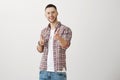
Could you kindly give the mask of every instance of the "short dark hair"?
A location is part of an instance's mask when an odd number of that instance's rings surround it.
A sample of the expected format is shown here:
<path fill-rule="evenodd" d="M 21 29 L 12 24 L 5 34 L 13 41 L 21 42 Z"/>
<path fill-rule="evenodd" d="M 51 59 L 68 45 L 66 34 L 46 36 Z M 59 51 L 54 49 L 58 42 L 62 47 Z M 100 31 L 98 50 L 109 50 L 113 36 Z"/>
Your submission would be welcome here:
<path fill-rule="evenodd" d="M 56 6 L 53 4 L 48 4 L 45 8 L 45 10 L 48 8 L 52 7 L 56 9 L 57 10 Z"/>

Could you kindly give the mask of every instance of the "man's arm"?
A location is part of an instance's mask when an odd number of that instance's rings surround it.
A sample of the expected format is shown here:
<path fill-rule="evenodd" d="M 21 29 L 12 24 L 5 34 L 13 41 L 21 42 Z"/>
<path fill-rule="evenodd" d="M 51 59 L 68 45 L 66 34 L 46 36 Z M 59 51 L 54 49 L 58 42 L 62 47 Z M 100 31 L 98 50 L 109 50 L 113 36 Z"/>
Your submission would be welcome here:
<path fill-rule="evenodd" d="M 40 41 L 38 41 L 38 43 L 37 48 L 38 52 L 42 53 L 44 49 L 44 40 L 42 35 L 41 34 Z"/>
<path fill-rule="evenodd" d="M 41 46 L 40 41 L 38 41 L 37 50 L 38 52 L 42 53 L 44 49 L 44 45 L 42 45 Z"/>
<path fill-rule="evenodd" d="M 60 45 L 63 47 L 61 48 L 65 48 L 69 47 L 69 41 L 66 40 L 60 36 L 59 35 L 58 39 L 60 43 Z"/>
<path fill-rule="evenodd" d="M 61 29 L 58 29 L 55 34 L 54 38 L 58 40 L 59 40 L 60 44 L 62 48 L 68 48 L 70 45 L 70 43 L 72 35 L 72 32 L 69 28 L 68 31 L 67 30 L 65 34 L 64 32 L 64 38 L 59 35 L 59 30 Z"/>

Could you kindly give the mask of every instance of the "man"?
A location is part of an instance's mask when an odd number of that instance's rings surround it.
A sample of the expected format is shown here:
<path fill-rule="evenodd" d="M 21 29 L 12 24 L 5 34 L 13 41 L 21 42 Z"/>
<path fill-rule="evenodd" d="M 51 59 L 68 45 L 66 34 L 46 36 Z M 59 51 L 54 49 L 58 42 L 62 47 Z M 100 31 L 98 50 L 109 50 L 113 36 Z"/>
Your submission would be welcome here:
<path fill-rule="evenodd" d="M 72 33 L 71 29 L 60 23 L 57 19 L 58 14 L 56 6 L 52 4 L 48 4 L 45 8 L 45 15 L 49 22 L 50 22 L 47 27 L 42 30 L 41 33 L 40 37 L 40 41 L 38 41 L 38 43 L 37 50 L 41 53 L 43 53 L 41 62 L 40 67 L 40 72 L 39 74 L 40 78 L 38 79 L 43 80 L 66 80 L 66 53 L 65 53 L 67 48 L 70 46 L 71 39 L 72 37 Z"/>

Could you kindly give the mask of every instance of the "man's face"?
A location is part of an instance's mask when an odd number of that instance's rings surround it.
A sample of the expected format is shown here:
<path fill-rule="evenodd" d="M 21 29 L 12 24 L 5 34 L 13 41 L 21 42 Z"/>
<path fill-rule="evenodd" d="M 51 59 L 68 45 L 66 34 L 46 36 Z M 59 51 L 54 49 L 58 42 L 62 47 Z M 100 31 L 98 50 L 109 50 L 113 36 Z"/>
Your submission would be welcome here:
<path fill-rule="evenodd" d="M 50 23 L 55 23 L 53 22 L 57 21 L 57 17 L 58 13 L 56 9 L 54 7 L 50 7 L 45 10 L 45 15 L 48 20 Z"/>

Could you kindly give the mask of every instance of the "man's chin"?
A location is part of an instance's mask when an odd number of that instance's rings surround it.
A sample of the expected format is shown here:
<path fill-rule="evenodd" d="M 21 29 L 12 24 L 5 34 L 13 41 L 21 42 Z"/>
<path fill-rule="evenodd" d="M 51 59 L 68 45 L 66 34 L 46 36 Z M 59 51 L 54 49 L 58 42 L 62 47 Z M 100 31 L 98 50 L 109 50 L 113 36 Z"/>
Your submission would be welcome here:
<path fill-rule="evenodd" d="M 50 23 L 54 23 L 56 21 L 53 21 L 49 20 Z"/>
<path fill-rule="evenodd" d="M 51 23 L 54 23 L 58 20 L 56 18 L 51 20 L 49 19 L 47 20 Z"/>

